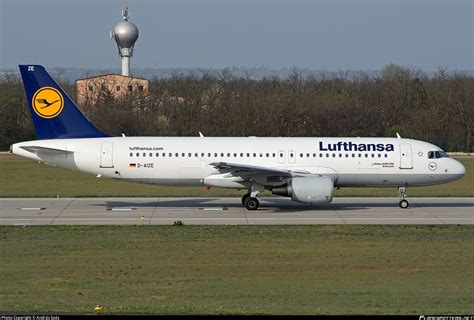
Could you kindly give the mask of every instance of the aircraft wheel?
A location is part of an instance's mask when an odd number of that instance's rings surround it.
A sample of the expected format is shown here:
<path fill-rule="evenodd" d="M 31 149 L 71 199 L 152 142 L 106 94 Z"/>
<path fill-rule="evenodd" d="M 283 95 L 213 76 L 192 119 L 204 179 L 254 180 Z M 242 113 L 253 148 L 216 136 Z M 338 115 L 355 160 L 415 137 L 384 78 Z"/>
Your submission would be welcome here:
<path fill-rule="evenodd" d="M 400 208 L 404 209 L 408 208 L 409 204 L 410 203 L 406 200 L 404 199 L 400 201 L 399 204 Z"/>
<path fill-rule="evenodd" d="M 244 195 L 243 194 L 242 201 L 242 205 L 246 205 L 245 204 L 246 199 L 250 197 L 250 194 L 248 193 Z"/>
<path fill-rule="evenodd" d="M 249 196 L 245 201 L 245 203 L 244 204 L 247 210 L 257 210 L 259 206 L 259 202 L 256 198 L 252 197 Z"/>

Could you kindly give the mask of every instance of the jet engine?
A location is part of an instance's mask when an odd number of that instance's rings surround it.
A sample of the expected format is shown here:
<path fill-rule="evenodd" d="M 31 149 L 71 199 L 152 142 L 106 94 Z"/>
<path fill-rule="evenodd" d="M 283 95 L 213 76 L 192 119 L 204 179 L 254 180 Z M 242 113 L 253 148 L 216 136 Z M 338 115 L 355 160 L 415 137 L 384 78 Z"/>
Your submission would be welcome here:
<path fill-rule="evenodd" d="M 290 197 L 294 201 L 311 204 L 318 203 L 329 203 L 332 201 L 334 186 L 334 182 L 330 177 L 322 176 L 310 176 L 306 177 L 296 177 L 291 179 L 288 183 L 281 186 L 273 187 L 272 192 L 273 194 Z"/>

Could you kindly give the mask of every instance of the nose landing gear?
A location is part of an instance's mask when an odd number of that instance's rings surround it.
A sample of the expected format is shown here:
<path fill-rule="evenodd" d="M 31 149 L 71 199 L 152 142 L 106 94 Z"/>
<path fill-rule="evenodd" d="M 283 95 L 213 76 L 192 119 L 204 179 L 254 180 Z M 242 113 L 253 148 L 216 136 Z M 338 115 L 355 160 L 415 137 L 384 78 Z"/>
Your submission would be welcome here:
<path fill-rule="evenodd" d="M 406 188 L 404 187 L 398 187 L 399 196 L 400 200 L 399 203 L 400 208 L 405 209 L 409 207 L 409 203 L 406 199 L 406 192 L 405 194 Z"/>

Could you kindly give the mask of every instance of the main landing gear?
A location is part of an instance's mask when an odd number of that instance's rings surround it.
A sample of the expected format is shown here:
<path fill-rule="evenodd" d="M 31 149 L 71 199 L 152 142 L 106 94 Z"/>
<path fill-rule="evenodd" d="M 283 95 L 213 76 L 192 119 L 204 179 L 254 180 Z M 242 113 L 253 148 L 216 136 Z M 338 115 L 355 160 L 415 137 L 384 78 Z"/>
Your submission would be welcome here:
<path fill-rule="evenodd" d="M 399 197 L 400 199 L 399 204 L 400 208 L 404 209 L 408 208 L 409 204 L 409 203 L 406 199 L 406 193 L 405 195 L 406 188 L 404 187 L 398 187 Z"/>
<path fill-rule="evenodd" d="M 256 197 L 252 197 L 250 193 L 246 193 L 242 198 L 242 203 L 246 208 L 248 210 L 257 210 L 259 206 L 259 202 L 257 198 Z"/>
<path fill-rule="evenodd" d="M 257 210 L 259 206 L 259 202 L 257 198 L 256 197 L 258 193 L 264 190 L 263 186 L 260 185 L 256 183 L 253 183 L 251 188 L 242 198 L 242 203 L 248 211 L 249 210 Z"/>
<path fill-rule="evenodd" d="M 259 206 L 259 202 L 257 198 L 253 197 L 251 197 L 250 195 L 245 199 L 244 203 L 243 203 L 247 210 L 257 210 Z"/>

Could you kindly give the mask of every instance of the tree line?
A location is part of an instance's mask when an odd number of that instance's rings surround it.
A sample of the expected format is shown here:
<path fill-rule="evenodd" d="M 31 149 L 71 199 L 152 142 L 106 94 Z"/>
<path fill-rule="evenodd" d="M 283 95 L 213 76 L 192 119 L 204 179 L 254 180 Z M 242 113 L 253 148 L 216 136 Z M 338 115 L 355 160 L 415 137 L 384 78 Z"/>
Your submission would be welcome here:
<path fill-rule="evenodd" d="M 239 78 L 226 69 L 219 73 L 175 74 L 167 78 L 154 78 L 150 83 L 150 94 L 146 97 L 133 96 L 117 102 L 109 95 L 103 93 L 97 106 L 89 105 L 82 106 L 84 113 L 101 130 L 110 135 L 175 136 L 197 136 L 200 131 L 206 136 L 287 136 L 292 137 L 325 136 L 329 137 L 348 136 L 394 136 L 397 132 L 403 137 L 418 139 L 433 143 L 448 151 L 473 151 L 474 99 L 474 78 L 463 74 L 449 73 L 441 69 L 433 76 L 429 77 L 421 71 L 388 64 L 377 77 L 361 73 L 350 77 L 344 72 L 319 76 L 307 75 L 295 69 L 288 78 L 271 77 L 257 80 L 249 76 Z M 5 150 L 13 143 L 26 140 L 35 139 L 34 132 L 20 79 L 15 74 L 4 74 L 0 80 L 0 138 L 0 149 Z M 70 96 L 75 100 L 75 85 L 70 83 L 60 83 Z"/>

